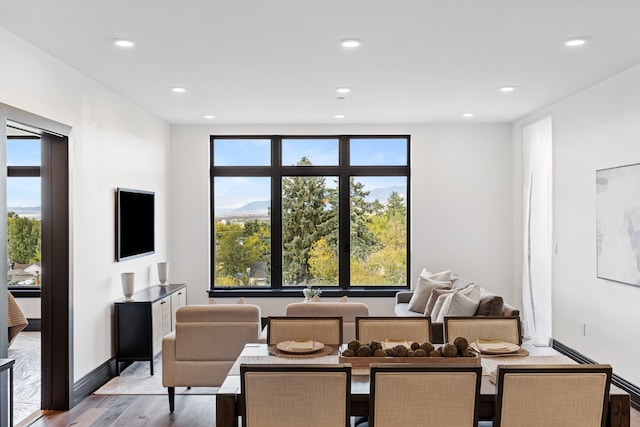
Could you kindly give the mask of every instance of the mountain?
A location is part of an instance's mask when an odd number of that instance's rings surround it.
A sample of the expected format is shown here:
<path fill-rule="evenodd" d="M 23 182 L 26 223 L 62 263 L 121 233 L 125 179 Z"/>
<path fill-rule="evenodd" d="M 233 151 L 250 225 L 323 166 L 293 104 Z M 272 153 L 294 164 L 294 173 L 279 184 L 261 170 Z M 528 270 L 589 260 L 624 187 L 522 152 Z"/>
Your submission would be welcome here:
<path fill-rule="evenodd" d="M 7 207 L 7 212 L 15 212 L 18 216 L 36 219 L 41 219 L 41 206 L 36 206 L 34 207 Z"/>
<path fill-rule="evenodd" d="M 266 211 L 270 208 L 271 202 L 267 200 L 268 201 L 257 201 L 251 202 L 239 208 L 234 209 L 233 212 L 239 213 L 240 212 Z"/>
<path fill-rule="evenodd" d="M 376 200 L 384 204 L 387 200 L 392 192 L 397 192 L 405 201 L 407 191 L 406 186 L 392 186 L 390 187 L 377 188 L 370 191 L 370 194 L 366 198 L 366 202 L 372 202 Z"/>

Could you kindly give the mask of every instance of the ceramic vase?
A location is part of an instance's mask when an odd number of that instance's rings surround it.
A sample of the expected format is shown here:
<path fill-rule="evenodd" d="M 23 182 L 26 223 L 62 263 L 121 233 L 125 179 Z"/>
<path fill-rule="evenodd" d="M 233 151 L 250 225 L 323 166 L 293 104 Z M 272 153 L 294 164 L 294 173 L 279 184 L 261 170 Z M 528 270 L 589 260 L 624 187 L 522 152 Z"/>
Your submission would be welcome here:
<path fill-rule="evenodd" d="M 168 262 L 161 262 L 157 264 L 158 274 L 158 278 L 160 282 L 160 286 L 167 286 L 168 284 Z"/>
<path fill-rule="evenodd" d="M 131 272 L 126 272 L 121 274 L 122 285 L 122 289 L 125 300 L 132 300 L 132 296 L 134 292 L 135 284 L 135 273 Z"/>

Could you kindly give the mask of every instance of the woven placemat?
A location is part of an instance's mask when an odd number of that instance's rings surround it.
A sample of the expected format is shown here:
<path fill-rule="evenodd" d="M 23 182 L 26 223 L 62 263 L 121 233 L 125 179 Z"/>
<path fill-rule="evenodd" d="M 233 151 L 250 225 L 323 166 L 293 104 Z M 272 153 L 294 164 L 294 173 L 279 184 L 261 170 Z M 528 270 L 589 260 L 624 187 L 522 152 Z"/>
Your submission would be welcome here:
<path fill-rule="evenodd" d="M 529 354 L 528 350 L 521 348 L 517 351 L 512 353 L 494 354 L 490 354 L 480 353 L 481 357 L 496 357 L 501 358 L 505 357 L 522 356 L 528 356 Z"/>
<path fill-rule="evenodd" d="M 317 351 L 312 353 L 302 354 L 297 354 L 284 352 L 279 349 L 274 345 L 270 345 L 268 348 L 270 354 L 280 357 L 287 358 L 296 359 L 300 359 L 315 358 L 332 354 L 335 350 L 332 346 L 326 345 L 321 349 Z"/>

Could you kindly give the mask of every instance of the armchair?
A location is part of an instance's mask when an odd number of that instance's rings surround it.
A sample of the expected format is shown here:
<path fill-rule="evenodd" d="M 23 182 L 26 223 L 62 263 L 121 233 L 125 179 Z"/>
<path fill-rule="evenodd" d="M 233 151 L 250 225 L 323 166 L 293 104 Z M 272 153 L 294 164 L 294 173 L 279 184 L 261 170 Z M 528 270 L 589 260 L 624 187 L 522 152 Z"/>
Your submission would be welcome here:
<path fill-rule="evenodd" d="M 162 383 L 168 390 L 170 411 L 174 412 L 175 387 L 208 387 L 221 385 L 231 367 L 247 342 L 258 342 L 260 331 L 260 309 L 257 305 L 241 304 L 217 304 L 213 305 L 192 305 L 179 308 L 176 313 L 176 326 L 173 332 L 164 337 L 162 345 Z"/>

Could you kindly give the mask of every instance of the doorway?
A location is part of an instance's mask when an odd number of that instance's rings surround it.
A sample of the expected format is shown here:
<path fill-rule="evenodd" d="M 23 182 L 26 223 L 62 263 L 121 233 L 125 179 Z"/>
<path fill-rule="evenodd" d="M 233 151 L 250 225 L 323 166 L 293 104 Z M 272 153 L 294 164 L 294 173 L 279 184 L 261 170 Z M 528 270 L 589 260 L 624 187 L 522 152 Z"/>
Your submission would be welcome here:
<path fill-rule="evenodd" d="M 4 104 L 0 104 L 0 126 L 0 137 L 7 141 L 6 126 L 41 135 L 41 161 L 40 168 L 41 190 L 41 267 L 44 273 L 40 280 L 41 292 L 41 409 L 60 410 L 68 409 L 73 405 L 72 314 L 72 293 L 70 276 L 69 229 L 68 135 L 71 129 L 67 126 Z M 6 319 L 7 286 L 0 286 L 0 317 Z M 0 357 L 7 357 L 7 328 L 1 327 L 0 332 Z M 0 227 L 0 238 L 7 238 L 7 222 L 2 220 Z M 3 173 L 1 187 L 6 201 L 6 174 Z M 7 278 L 7 265 L 0 263 L 0 274 Z M 0 390 L 5 390 L 7 378 L 0 378 Z M 0 248 L 0 256 L 7 256 L 6 248 Z M 2 165 L 6 165 L 5 153 L 0 157 Z M 6 203 L 2 203 L 2 214 L 6 216 Z M 7 413 L 8 408 L 0 407 L 2 413 Z"/>

